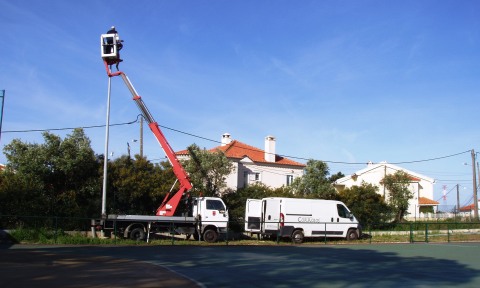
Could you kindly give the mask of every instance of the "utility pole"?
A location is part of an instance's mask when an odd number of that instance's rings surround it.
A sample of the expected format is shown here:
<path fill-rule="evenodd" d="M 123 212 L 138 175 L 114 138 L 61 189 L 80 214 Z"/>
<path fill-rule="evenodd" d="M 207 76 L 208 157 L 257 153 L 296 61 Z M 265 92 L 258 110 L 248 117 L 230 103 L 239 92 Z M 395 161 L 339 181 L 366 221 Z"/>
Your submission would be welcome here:
<path fill-rule="evenodd" d="M 478 159 L 476 163 L 477 167 L 476 165 L 477 171 L 476 169 L 478 176 L 477 185 L 480 185 L 480 172 Z M 480 152 L 476 152 L 476 154 L 478 153 Z"/>
<path fill-rule="evenodd" d="M 477 221 L 479 220 L 478 215 L 478 204 L 477 189 L 476 174 L 475 159 L 476 155 L 474 149 L 471 150 L 472 163 L 473 183 L 473 198 L 474 204 L 473 202 L 474 212 L 474 220 Z"/>
<path fill-rule="evenodd" d="M 459 192 L 459 184 L 456 185 L 457 193 L 457 215 L 460 211 L 460 207 Z"/>

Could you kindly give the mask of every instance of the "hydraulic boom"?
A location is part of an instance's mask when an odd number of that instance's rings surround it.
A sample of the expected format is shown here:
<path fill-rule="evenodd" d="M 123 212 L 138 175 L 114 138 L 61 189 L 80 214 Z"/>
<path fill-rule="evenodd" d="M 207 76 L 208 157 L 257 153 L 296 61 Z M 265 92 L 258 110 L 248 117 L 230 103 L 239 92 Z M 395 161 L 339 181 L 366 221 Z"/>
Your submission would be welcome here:
<path fill-rule="evenodd" d="M 133 96 L 133 98 L 142 115 L 147 122 L 149 127 L 164 151 L 169 161 L 173 168 L 173 171 L 179 183 L 179 188 L 177 192 L 172 195 L 171 191 L 167 193 L 167 194 L 156 212 L 156 216 L 173 216 L 175 213 L 183 197 L 189 197 L 188 192 L 192 187 L 192 185 L 187 174 L 161 130 L 158 124 L 154 119 L 142 99 L 138 94 L 126 74 L 122 71 L 112 72 L 110 68 L 112 64 L 119 63 L 120 59 L 118 54 L 116 45 L 120 42 L 117 34 L 102 34 L 101 38 L 102 48 L 102 57 L 107 73 L 109 77 L 121 76 L 125 84 Z M 112 44 L 113 42 L 113 48 L 106 53 L 105 52 Z M 107 41 L 106 38 L 112 38 L 112 41 Z"/>

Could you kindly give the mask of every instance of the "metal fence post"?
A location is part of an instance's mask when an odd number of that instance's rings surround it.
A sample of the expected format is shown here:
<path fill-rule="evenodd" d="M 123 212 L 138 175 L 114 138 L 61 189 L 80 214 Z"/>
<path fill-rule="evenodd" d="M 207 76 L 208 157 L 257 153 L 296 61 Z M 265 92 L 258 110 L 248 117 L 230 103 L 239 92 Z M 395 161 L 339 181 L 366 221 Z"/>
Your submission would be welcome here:
<path fill-rule="evenodd" d="M 369 224 L 368 228 L 369 234 L 370 235 L 369 240 L 369 244 L 373 243 L 372 242 L 373 234 L 372 236 L 371 227 Z"/>
<path fill-rule="evenodd" d="M 413 235 L 413 230 L 412 223 L 409 224 L 410 228 L 410 243 L 413 243 L 414 242 Z"/>
<path fill-rule="evenodd" d="M 450 243 L 450 232 L 449 225 L 447 222 L 447 242 Z"/>
<path fill-rule="evenodd" d="M 226 225 L 226 244 L 228 247 L 229 241 L 229 221 L 225 221 L 227 222 Z"/>
<path fill-rule="evenodd" d="M 428 243 L 429 242 L 428 237 L 428 222 L 426 222 L 425 231 L 425 242 Z"/>
<path fill-rule="evenodd" d="M 324 235 L 324 243 L 326 246 L 327 242 L 327 224 L 325 221 L 324 226 L 325 224 Z"/>
<path fill-rule="evenodd" d="M 277 233 L 276 237 L 277 235 L 276 244 L 278 245 L 280 240 L 281 230 L 280 221 L 279 219 Z"/>
<path fill-rule="evenodd" d="M 117 244 L 117 223 L 116 218 L 113 223 L 114 227 L 114 244 Z"/>
<path fill-rule="evenodd" d="M 59 217 L 55 216 L 55 226 L 54 239 L 54 243 L 57 244 L 57 238 L 58 222 L 58 218 Z"/>

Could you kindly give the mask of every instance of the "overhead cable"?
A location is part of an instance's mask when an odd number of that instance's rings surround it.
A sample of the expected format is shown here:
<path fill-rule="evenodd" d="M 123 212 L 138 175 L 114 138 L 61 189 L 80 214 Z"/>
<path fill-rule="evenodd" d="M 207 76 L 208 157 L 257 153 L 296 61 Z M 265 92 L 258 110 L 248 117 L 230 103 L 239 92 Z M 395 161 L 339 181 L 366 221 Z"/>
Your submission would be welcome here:
<path fill-rule="evenodd" d="M 53 131 L 70 130 L 77 129 L 79 128 L 84 129 L 97 128 L 101 128 L 107 126 L 104 124 L 102 125 L 94 125 L 90 126 L 74 127 L 57 128 L 43 129 L 39 129 L 19 130 L 12 130 L 2 131 L 1 133 L 18 133 L 39 132 Z M 110 126 L 116 126 L 129 125 L 133 124 L 137 122 L 140 115 L 138 115 L 136 120 L 129 122 L 110 124 Z"/>
<path fill-rule="evenodd" d="M 16 133 L 39 132 L 49 131 L 72 130 L 78 128 L 86 129 L 95 128 L 99 128 L 107 126 L 104 124 L 102 125 L 97 125 L 78 127 L 59 128 L 41 129 L 19 130 L 2 131 L 2 133 Z M 406 161 L 389 163 L 390 164 L 407 164 L 425 162 L 433 161 L 452 157 L 471 152 L 471 149 L 466 151 L 444 156 L 419 160 Z M 214 140 L 201 136 L 190 133 L 161 125 L 158 125 L 162 128 L 186 135 L 196 138 L 220 144 L 220 141 Z M 323 160 L 318 160 L 327 163 L 335 164 L 354 165 L 364 165 L 369 163 L 367 162 L 347 162 L 343 161 Z M 289 155 L 275 154 L 279 156 L 293 159 L 307 161 L 313 158 L 307 158 Z M 123 123 L 111 124 L 109 126 L 115 126 L 130 125 L 138 122 L 139 117 L 142 117 L 142 115 L 137 115 L 137 119 L 133 121 Z M 258 151 L 258 149 L 250 149 L 246 147 L 243 149 L 254 151 Z"/>

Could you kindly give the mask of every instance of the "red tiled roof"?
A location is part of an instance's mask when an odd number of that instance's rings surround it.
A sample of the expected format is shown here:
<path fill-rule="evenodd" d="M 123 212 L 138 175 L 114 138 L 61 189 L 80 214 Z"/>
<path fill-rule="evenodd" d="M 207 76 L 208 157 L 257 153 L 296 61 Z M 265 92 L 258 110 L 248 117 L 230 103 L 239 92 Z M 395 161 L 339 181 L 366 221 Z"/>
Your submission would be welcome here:
<path fill-rule="evenodd" d="M 239 160 L 246 157 L 250 158 L 253 162 L 260 163 L 272 163 L 265 160 L 265 152 L 258 148 L 248 145 L 234 139 L 232 142 L 226 145 L 222 146 L 218 146 L 208 150 L 213 152 L 219 150 L 225 154 L 227 158 L 231 158 Z M 275 154 L 275 164 L 280 165 L 296 166 L 305 167 L 305 165 L 303 164 Z M 189 154 L 188 150 L 182 150 L 175 153 L 178 155 L 187 155 Z"/>
<path fill-rule="evenodd" d="M 437 205 L 440 203 L 438 202 L 425 197 L 419 197 L 419 205 Z"/>
<path fill-rule="evenodd" d="M 474 210 L 474 204 L 469 204 L 471 205 L 465 206 L 460 208 L 459 210 L 463 212 L 469 212 L 473 210 Z"/>
<path fill-rule="evenodd" d="M 187 149 L 183 149 L 185 150 L 181 150 L 174 153 L 177 155 L 189 155 L 189 153 Z"/>
<path fill-rule="evenodd" d="M 409 179 L 413 182 L 419 182 L 422 180 L 419 178 L 415 177 L 411 175 L 409 175 Z"/>

